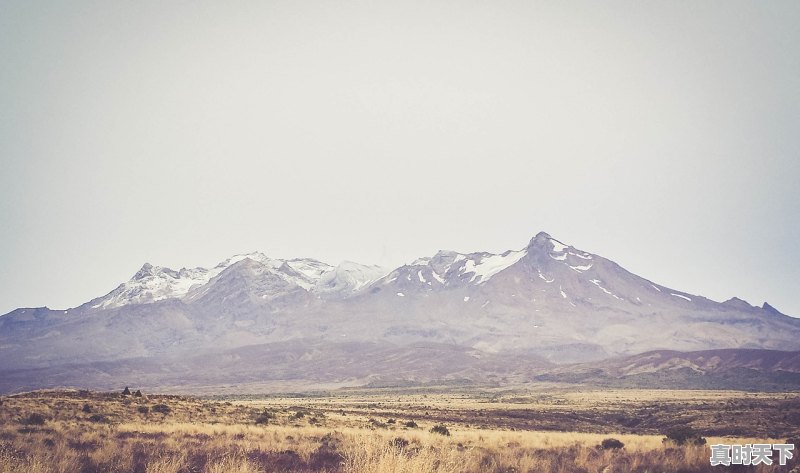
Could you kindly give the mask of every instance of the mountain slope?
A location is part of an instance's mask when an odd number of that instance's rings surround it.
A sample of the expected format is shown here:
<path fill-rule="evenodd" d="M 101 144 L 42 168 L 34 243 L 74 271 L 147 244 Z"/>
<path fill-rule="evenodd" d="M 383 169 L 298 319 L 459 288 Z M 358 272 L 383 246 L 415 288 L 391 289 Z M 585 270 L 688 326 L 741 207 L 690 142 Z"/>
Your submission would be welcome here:
<path fill-rule="evenodd" d="M 722 349 L 690 352 L 660 350 L 595 362 L 549 368 L 544 369 L 534 378 L 540 381 L 550 381 L 621 387 L 657 388 L 662 387 L 697 389 L 733 389 L 762 391 L 800 389 L 800 351 L 784 351 L 753 349 Z"/>
<path fill-rule="evenodd" d="M 165 360 L 182 360 L 207 355 L 206 365 L 212 370 L 219 367 L 212 354 L 252 347 L 268 351 L 281 344 L 295 343 L 294 350 L 313 352 L 312 344 L 366 347 L 382 344 L 402 349 L 423 344 L 452 347 L 480 358 L 492 357 L 523 366 L 534 359 L 558 363 L 586 362 L 656 350 L 690 351 L 733 348 L 800 350 L 800 320 L 782 314 L 767 304 L 761 309 L 736 298 L 722 303 L 662 286 L 629 272 L 609 259 L 573 247 L 540 232 L 524 248 L 501 253 L 441 251 L 392 270 L 348 262 L 335 266 L 311 259 L 272 259 L 258 252 L 235 256 L 210 269 L 200 268 L 174 270 L 147 264 L 130 279 L 106 295 L 69 310 L 18 309 L 0 318 L 0 371 L 45 370 L 52 379 L 69 379 L 67 365 L 102 363 L 139 363 L 143 366 L 159 366 Z M 230 372 L 261 372 L 242 359 L 240 368 Z M 385 372 L 387 360 L 374 359 L 374 372 Z M 469 371 L 477 380 L 481 369 Z"/>

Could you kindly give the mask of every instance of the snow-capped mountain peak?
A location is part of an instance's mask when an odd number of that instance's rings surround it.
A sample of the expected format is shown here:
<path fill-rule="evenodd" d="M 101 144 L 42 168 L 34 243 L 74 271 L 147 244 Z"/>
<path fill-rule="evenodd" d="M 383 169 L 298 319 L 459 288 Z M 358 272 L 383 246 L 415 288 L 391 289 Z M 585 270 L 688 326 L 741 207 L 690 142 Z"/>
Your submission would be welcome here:
<path fill-rule="evenodd" d="M 529 353 L 566 362 L 589 360 L 656 349 L 687 350 L 741 347 L 797 350 L 800 323 L 765 304 L 761 309 L 735 298 L 723 303 L 654 283 L 634 274 L 601 255 L 587 253 L 541 232 L 524 248 L 500 253 L 441 251 L 392 270 L 345 261 L 335 266 L 309 258 L 277 259 L 257 252 L 235 255 L 210 268 L 172 269 L 147 263 L 115 290 L 78 308 L 62 311 L 20 309 L 0 317 L 0 358 L 9 366 L 42 367 L 65 360 L 107 361 L 178 355 L 190 352 L 216 356 L 220 349 L 235 349 L 258 346 L 279 343 L 274 353 L 283 353 L 293 342 L 362 343 L 416 347 L 420 343 L 440 343 L 488 353 Z M 87 370 L 80 370 L 76 379 L 83 379 Z"/>
<path fill-rule="evenodd" d="M 540 232 L 529 242 L 528 248 L 530 248 L 558 253 L 562 253 L 569 249 L 573 248 L 572 246 L 564 243 L 554 238 L 546 232 Z"/>
<path fill-rule="evenodd" d="M 389 271 L 388 269 L 378 266 L 365 265 L 349 261 L 344 261 L 331 270 L 321 275 L 317 283 L 314 288 L 314 292 L 322 294 L 342 293 L 347 294 L 357 292 L 385 276 Z"/>
<path fill-rule="evenodd" d="M 87 304 L 90 309 L 110 309 L 132 304 L 150 303 L 171 298 L 184 298 L 191 290 L 210 283 L 216 277 L 230 268 L 241 265 L 248 261 L 248 266 L 257 269 L 253 274 L 257 276 L 266 274 L 279 277 L 291 285 L 296 285 L 309 292 L 329 295 L 335 293 L 345 295 L 353 293 L 387 274 L 389 270 L 378 266 L 369 266 L 347 261 L 335 266 L 310 258 L 279 259 L 271 258 L 260 252 L 238 254 L 226 259 L 210 269 L 200 267 L 176 271 L 167 267 L 157 266 L 147 263 L 129 280 L 119 286 L 108 294 Z"/>
<path fill-rule="evenodd" d="M 108 309 L 130 304 L 138 304 L 154 302 L 161 300 L 185 295 L 193 287 L 205 284 L 223 269 L 218 266 L 211 270 L 203 268 L 181 269 L 179 272 L 166 267 L 154 266 L 146 262 L 138 272 L 128 281 L 122 284 L 105 296 L 90 302 L 90 309 Z"/>
<path fill-rule="evenodd" d="M 144 263 L 141 269 L 134 275 L 132 279 L 136 280 L 140 280 L 154 275 L 155 271 L 157 271 L 152 265 L 148 263 Z"/>
<path fill-rule="evenodd" d="M 398 268 L 383 278 L 382 284 L 394 284 L 399 285 L 401 289 L 415 287 L 430 290 L 439 286 L 459 287 L 465 285 L 480 285 L 489 281 L 492 277 L 514 265 L 527 255 L 527 249 L 520 250 L 509 250 L 501 254 L 496 254 L 484 252 L 467 254 L 446 250 L 440 250 L 434 256 L 418 258 L 411 263 Z"/>
<path fill-rule="evenodd" d="M 214 269 L 220 268 L 220 271 L 236 263 L 245 259 L 250 259 L 256 262 L 264 264 L 270 264 L 273 260 L 264 254 L 260 252 L 252 252 L 250 253 L 244 253 L 235 255 L 219 263 Z"/>

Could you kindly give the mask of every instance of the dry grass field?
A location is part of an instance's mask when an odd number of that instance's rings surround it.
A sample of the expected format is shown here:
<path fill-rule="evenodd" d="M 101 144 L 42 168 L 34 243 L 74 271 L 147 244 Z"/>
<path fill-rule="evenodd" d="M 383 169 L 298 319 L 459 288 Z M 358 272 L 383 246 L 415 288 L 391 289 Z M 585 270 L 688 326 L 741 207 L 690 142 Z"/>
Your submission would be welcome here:
<path fill-rule="evenodd" d="M 217 399 L 151 395 L 140 396 L 76 391 L 37 392 L 0 398 L 0 473 L 31 472 L 245 473 L 250 472 L 612 472 L 800 471 L 797 457 L 786 467 L 709 467 L 709 445 L 681 445 L 663 441 L 665 432 L 676 427 L 691 427 L 712 443 L 779 443 L 800 434 L 800 395 L 697 391 L 583 391 L 555 388 L 538 391 L 500 392 L 446 392 L 429 390 L 347 390 L 325 395 Z M 611 437 L 624 443 L 623 449 L 601 448 L 600 443 Z"/>

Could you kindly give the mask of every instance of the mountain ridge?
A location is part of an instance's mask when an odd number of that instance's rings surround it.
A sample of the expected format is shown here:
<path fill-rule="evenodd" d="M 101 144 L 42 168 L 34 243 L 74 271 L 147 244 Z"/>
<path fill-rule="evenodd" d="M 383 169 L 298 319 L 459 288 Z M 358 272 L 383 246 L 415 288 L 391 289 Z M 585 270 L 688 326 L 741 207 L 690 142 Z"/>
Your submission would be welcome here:
<path fill-rule="evenodd" d="M 596 256 L 559 241 L 543 231 L 536 234 L 522 250 L 507 250 L 501 253 L 480 252 L 462 253 L 451 250 L 439 250 L 431 257 L 421 257 L 408 264 L 392 269 L 375 265 L 367 265 L 345 260 L 338 265 L 334 265 L 311 258 L 270 258 L 260 251 L 237 254 L 224 260 L 211 268 L 201 267 L 174 269 L 145 262 L 142 266 L 129 280 L 124 282 L 108 293 L 77 306 L 62 310 L 66 311 L 88 307 L 93 309 L 118 307 L 127 304 L 148 303 L 175 297 L 179 298 L 187 295 L 195 285 L 202 286 L 226 269 L 244 259 L 249 259 L 265 264 L 271 265 L 274 270 L 280 270 L 295 278 L 295 283 L 306 289 L 311 289 L 316 281 L 327 275 L 334 275 L 338 269 L 351 274 L 360 271 L 370 274 L 372 278 L 354 277 L 354 284 L 359 288 L 377 281 L 382 278 L 375 276 L 381 273 L 385 277 L 403 268 L 417 266 L 436 260 L 440 261 L 450 256 L 463 261 L 467 256 L 471 257 L 500 259 L 510 254 L 522 256 L 532 248 L 549 249 L 565 258 L 569 255 L 589 260 Z M 174 284 L 179 279 L 184 279 L 171 291 L 160 294 L 157 287 L 142 285 L 139 289 L 147 293 L 144 297 L 101 305 L 96 302 L 112 297 L 125 286 L 135 281 L 148 281 L 157 276 L 169 276 Z M 469 282 L 484 282 L 517 261 L 513 260 L 507 265 L 486 273 L 475 272 L 474 265 L 463 273 L 472 275 Z M 785 315 L 765 301 L 761 307 L 752 305 L 736 296 L 720 303 L 731 305 L 737 304 L 743 308 L 761 308 L 769 312 Z M 667 289 L 675 296 L 692 297 L 689 293 L 670 289 L 649 281 L 656 290 Z M 578 272 L 590 269 L 590 264 L 581 265 L 569 266 Z M 60 310 L 43 307 L 24 307 L 12 310 L 9 314 L 21 309 L 37 309 Z M 698 295 L 692 296 L 707 299 Z"/>
<path fill-rule="evenodd" d="M 268 346 L 294 341 L 301 346 L 349 344 L 363 348 L 375 344 L 398 347 L 400 351 L 420 343 L 454 347 L 479 357 L 492 357 L 522 364 L 541 359 L 554 364 L 586 363 L 655 350 L 691 351 L 733 348 L 800 350 L 800 320 L 782 314 L 766 303 L 758 308 L 736 297 L 722 303 L 664 286 L 629 272 L 610 259 L 575 248 L 540 231 L 521 249 L 501 253 L 441 251 L 393 269 L 347 262 L 335 266 L 309 258 L 276 259 L 257 252 L 232 256 L 213 268 L 172 269 L 146 264 L 130 279 L 108 293 L 70 310 L 16 309 L 0 318 L 0 370 L 46 370 L 55 374 L 65 364 L 119 363 L 131 359 L 178 360 L 199 354 Z M 386 372 L 385 360 L 375 360 L 375 372 Z M 479 379 L 487 374 L 467 370 Z M 310 379 L 318 375 L 309 364 Z"/>

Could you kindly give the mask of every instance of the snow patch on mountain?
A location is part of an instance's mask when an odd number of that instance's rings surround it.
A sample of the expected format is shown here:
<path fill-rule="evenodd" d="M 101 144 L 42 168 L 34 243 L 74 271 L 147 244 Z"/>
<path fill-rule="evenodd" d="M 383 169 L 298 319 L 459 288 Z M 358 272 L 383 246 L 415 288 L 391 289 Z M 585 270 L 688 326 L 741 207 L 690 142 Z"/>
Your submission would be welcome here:
<path fill-rule="evenodd" d="M 570 268 L 579 273 L 587 271 L 593 267 L 590 263 L 589 265 L 571 266 L 570 264 Z"/>
<path fill-rule="evenodd" d="M 625 300 L 623 299 L 607 289 L 605 287 L 601 286 L 602 281 L 601 281 L 597 279 L 593 279 L 589 281 L 599 288 L 605 293 L 612 296 L 617 299 L 620 300 Z"/>
<path fill-rule="evenodd" d="M 368 266 L 350 262 L 344 262 L 337 267 L 309 258 L 298 258 L 286 260 L 270 258 L 259 252 L 234 255 L 210 269 L 200 267 L 176 271 L 166 267 L 154 266 L 147 263 L 128 281 L 122 284 L 105 296 L 95 300 L 89 308 L 96 309 L 107 309 L 120 307 L 124 305 L 150 303 L 171 298 L 184 298 L 192 289 L 207 285 L 213 279 L 227 269 L 247 259 L 256 263 L 260 267 L 259 274 L 268 273 L 279 277 L 290 284 L 298 286 L 312 293 L 352 293 L 384 276 L 389 270 L 376 266 Z M 194 291 L 192 295 L 193 300 L 205 293 Z"/>
<path fill-rule="evenodd" d="M 334 269 L 331 265 L 311 259 L 293 259 L 286 261 L 287 265 L 304 276 L 310 281 L 318 281 L 322 275 Z"/>
<path fill-rule="evenodd" d="M 183 269 L 176 271 L 168 268 L 145 263 L 141 269 L 134 275 L 132 279 L 122 284 L 105 296 L 96 301 L 90 308 L 97 309 L 106 309 L 119 307 L 123 305 L 149 303 L 169 298 L 183 296 L 193 287 L 203 285 L 225 268 L 216 267 L 211 270 L 203 268 Z"/>
<path fill-rule="evenodd" d="M 553 278 L 549 279 L 542 274 L 541 270 L 538 270 L 538 274 L 539 278 L 543 280 L 547 283 L 551 283 L 554 282 L 555 279 Z"/>
<path fill-rule="evenodd" d="M 479 257 L 476 261 L 471 259 L 466 262 L 464 266 L 464 274 L 473 273 L 469 281 L 472 282 L 478 280 L 479 283 L 484 283 L 498 273 L 516 263 L 528 253 L 524 250 L 518 251 L 508 251 L 500 255 L 492 255 Z"/>
<path fill-rule="evenodd" d="M 337 293 L 342 294 L 354 293 L 382 278 L 388 274 L 389 270 L 380 266 L 366 265 L 348 261 L 344 261 L 332 270 L 322 274 L 311 291 L 313 292 L 323 294 Z"/>
<path fill-rule="evenodd" d="M 560 253 L 567 249 L 569 246 L 564 244 L 561 242 L 550 237 L 549 241 L 553 247 L 553 251 L 556 252 Z"/>

